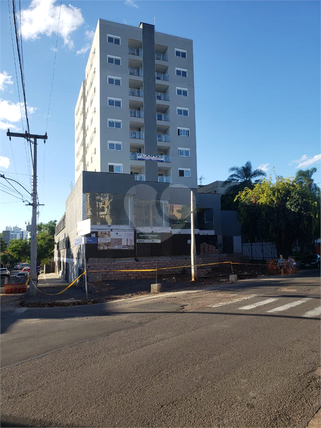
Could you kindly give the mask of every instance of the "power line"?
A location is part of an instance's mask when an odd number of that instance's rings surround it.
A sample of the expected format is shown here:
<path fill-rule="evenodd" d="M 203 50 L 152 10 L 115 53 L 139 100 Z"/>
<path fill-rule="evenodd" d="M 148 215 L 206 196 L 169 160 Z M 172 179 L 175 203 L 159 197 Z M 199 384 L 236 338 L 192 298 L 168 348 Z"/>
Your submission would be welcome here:
<path fill-rule="evenodd" d="M 22 104 L 19 86 L 18 81 L 18 76 L 17 69 L 16 58 L 14 53 L 15 51 L 14 47 L 13 32 L 11 19 L 9 18 L 11 36 L 12 47 L 13 51 L 13 56 L 15 72 L 17 85 L 18 96 L 20 109 L 21 111 L 21 115 L 22 129 L 24 129 L 23 114 L 22 108 Z M 10 18 L 11 13 L 10 8 L 10 0 L 8 0 L 8 8 L 9 16 Z"/>
<path fill-rule="evenodd" d="M 51 100 L 53 88 L 55 74 L 56 62 L 58 47 L 58 40 L 60 23 L 61 13 L 62 4 L 62 0 L 60 2 L 60 3 L 58 19 L 56 37 L 56 41 L 54 53 L 53 73 L 52 76 L 50 91 L 49 96 L 48 112 L 47 114 L 46 127 L 45 129 L 47 133 L 47 130 L 49 117 L 51 104 Z"/>
<path fill-rule="evenodd" d="M 23 96 L 25 113 L 27 129 L 28 134 L 30 134 L 29 117 L 28 119 L 27 104 L 25 86 L 24 76 L 22 62 L 22 58 L 21 49 L 19 44 L 18 33 L 16 17 L 15 5 L 15 1 L 13 0 L 12 1 L 13 17 L 15 33 L 16 40 L 16 44 L 20 69 L 21 81 Z M 30 152 L 32 153 L 31 147 L 31 143 L 29 140 L 30 146 Z"/>

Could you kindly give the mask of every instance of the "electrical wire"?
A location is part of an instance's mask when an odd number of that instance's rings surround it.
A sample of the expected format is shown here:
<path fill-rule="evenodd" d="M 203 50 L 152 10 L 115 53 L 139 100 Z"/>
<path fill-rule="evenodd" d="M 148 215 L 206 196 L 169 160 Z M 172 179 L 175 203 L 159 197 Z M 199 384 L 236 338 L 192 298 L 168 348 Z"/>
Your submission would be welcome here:
<path fill-rule="evenodd" d="M 53 89 L 55 73 L 56 65 L 57 54 L 58 48 L 58 41 L 60 22 L 61 16 L 62 0 L 60 2 L 58 19 L 56 35 L 56 40 L 54 54 L 53 72 L 52 77 L 50 90 L 49 97 L 48 110 L 46 124 L 46 132 L 47 132 L 49 116 L 50 114 L 51 101 Z"/>
<path fill-rule="evenodd" d="M 14 53 L 15 51 L 14 47 L 13 32 L 11 19 L 9 19 L 11 34 L 11 38 L 13 53 L 14 64 L 16 79 L 17 84 L 17 88 L 19 103 L 20 108 L 21 112 L 21 115 L 22 129 L 24 129 L 24 125 L 23 118 L 24 117 L 22 108 L 22 104 L 19 86 L 18 83 L 18 76 L 17 69 L 16 58 Z M 10 0 L 8 0 L 8 8 L 9 18 L 11 14 L 10 5 Z"/>
<path fill-rule="evenodd" d="M 23 69 L 22 56 L 21 52 L 21 48 L 19 44 L 18 33 L 16 17 L 15 4 L 15 0 L 12 0 L 13 17 L 15 33 L 16 40 L 16 44 L 18 56 L 19 65 L 20 69 L 21 81 L 23 96 L 24 107 L 26 120 L 27 129 L 27 133 L 30 134 L 29 117 L 28 119 L 27 103 L 26 96 L 25 83 Z M 30 150 L 32 154 L 31 146 L 31 142 L 30 144 Z"/>

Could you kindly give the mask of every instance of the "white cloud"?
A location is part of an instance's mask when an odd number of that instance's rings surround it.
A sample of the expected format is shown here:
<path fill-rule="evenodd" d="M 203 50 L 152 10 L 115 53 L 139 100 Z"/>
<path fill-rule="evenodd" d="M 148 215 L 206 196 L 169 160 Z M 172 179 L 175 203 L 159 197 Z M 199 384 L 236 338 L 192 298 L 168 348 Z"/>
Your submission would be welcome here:
<path fill-rule="evenodd" d="M 0 91 L 4 91 L 6 89 L 7 85 L 11 85 L 13 84 L 12 77 L 13 76 L 9 76 L 5 70 L 3 73 L 0 73 Z"/>
<path fill-rule="evenodd" d="M 92 41 L 94 37 L 95 32 L 93 31 L 86 31 L 85 34 L 85 39 L 88 40 L 89 40 L 89 42 L 85 44 L 83 48 L 82 48 L 76 52 L 77 55 L 86 53 L 90 49 L 92 45 Z"/>
<path fill-rule="evenodd" d="M 298 166 L 297 164 L 296 169 L 303 169 L 308 167 L 311 166 L 311 165 L 321 161 L 321 154 L 318 154 L 310 158 L 305 154 L 306 155 L 303 155 L 301 159 L 294 161 L 294 163 L 298 163 Z"/>
<path fill-rule="evenodd" d="M 258 169 L 260 169 L 265 172 L 267 172 L 269 169 L 269 165 L 271 164 L 267 163 L 266 164 L 262 164 L 258 166 Z"/>
<path fill-rule="evenodd" d="M 32 1 L 28 9 L 22 10 L 21 15 L 20 30 L 23 38 L 27 40 L 33 40 L 37 39 L 44 34 L 48 36 L 58 33 L 63 39 L 66 46 L 67 44 L 71 49 L 73 46 L 73 42 L 70 37 L 71 33 L 84 23 L 84 20 L 81 13 L 81 10 L 71 5 L 67 6 L 62 4 L 55 7 L 56 0 L 32 0 Z"/>
<path fill-rule="evenodd" d="M 1 156 L 0 157 L 0 167 L 6 168 L 7 170 L 8 166 L 9 168 L 10 162 L 9 158 Z"/>
<path fill-rule="evenodd" d="M 132 0 L 125 0 L 125 5 L 133 7 L 137 9 L 140 7 Z"/>
<path fill-rule="evenodd" d="M 0 129 L 6 129 L 10 127 L 16 129 L 16 127 L 12 124 L 21 121 L 21 112 L 24 112 L 24 107 L 23 103 L 18 103 L 14 104 L 9 101 L 0 99 Z M 28 114 L 34 113 L 36 109 L 32 107 L 27 107 Z"/>

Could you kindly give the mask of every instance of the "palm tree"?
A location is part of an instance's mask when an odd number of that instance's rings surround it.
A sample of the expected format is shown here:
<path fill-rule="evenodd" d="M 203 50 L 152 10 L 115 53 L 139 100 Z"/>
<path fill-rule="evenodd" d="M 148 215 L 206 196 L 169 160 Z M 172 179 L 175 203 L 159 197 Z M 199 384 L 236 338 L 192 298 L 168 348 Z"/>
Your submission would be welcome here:
<path fill-rule="evenodd" d="M 244 166 L 240 167 L 235 166 L 230 168 L 228 172 L 233 172 L 227 179 L 223 184 L 225 186 L 230 185 L 233 183 L 238 184 L 235 189 L 241 190 L 247 187 L 252 187 L 253 183 L 254 184 L 260 181 L 260 177 L 265 177 L 266 173 L 260 169 L 256 169 L 253 171 L 251 162 L 249 160 Z"/>
<path fill-rule="evenodd" d="M 312 175 L 317 172 L 317 168 L 313 168 L 305 170 L 299 170 L 296 175 L 295 180 L 297 183 L 305 187 L 306 186 L 309 190 L 314 192 L 315 191 L 317 186 L 316 185 L 313 180 Z"/>

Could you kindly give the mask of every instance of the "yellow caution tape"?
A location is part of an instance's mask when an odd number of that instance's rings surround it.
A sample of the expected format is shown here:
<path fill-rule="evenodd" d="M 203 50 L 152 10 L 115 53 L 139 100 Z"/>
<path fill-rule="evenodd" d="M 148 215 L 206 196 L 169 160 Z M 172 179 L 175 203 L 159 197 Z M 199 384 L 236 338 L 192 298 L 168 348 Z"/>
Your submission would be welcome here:
<path fill-rule="evenodd" d="M 185 266 L 164 267 L 157 268 L 143 269 L 132 269 L 112 270 L 114 269 L 108 270 L 91 270 L 87 273 L 93 273 L 124 272 L 154 272 L 162 270 L 181 269 L 186 268 L 190 268 L 193 266 L 189 265 L 183 265 Z M 244 263 L 236 262 L 227 261 L 223 262 L 217 262 L 202 264 L 197 264 L 193 265 L 196 267 L 207 266 L 211 266 L 221 264 L 242 265 L 246 264 L 247 265 L 253 265 L 258 266 L 257 264 L 249 263 Z"/>
<path fill-rule="evenodd" d="M 85 270 L 82 274 L 77 277 L 74 281 L 61 291 L 57 293 L 52 294 L 50 293 L 46 293 L 42 291 L 34 284 L 36 289 L 41 293 L 47 295 L 52 295 L 50 296 L 58 295 L 63 293 L 73 285 L 80 277 L 86 273 L 86 271 Z"/>

